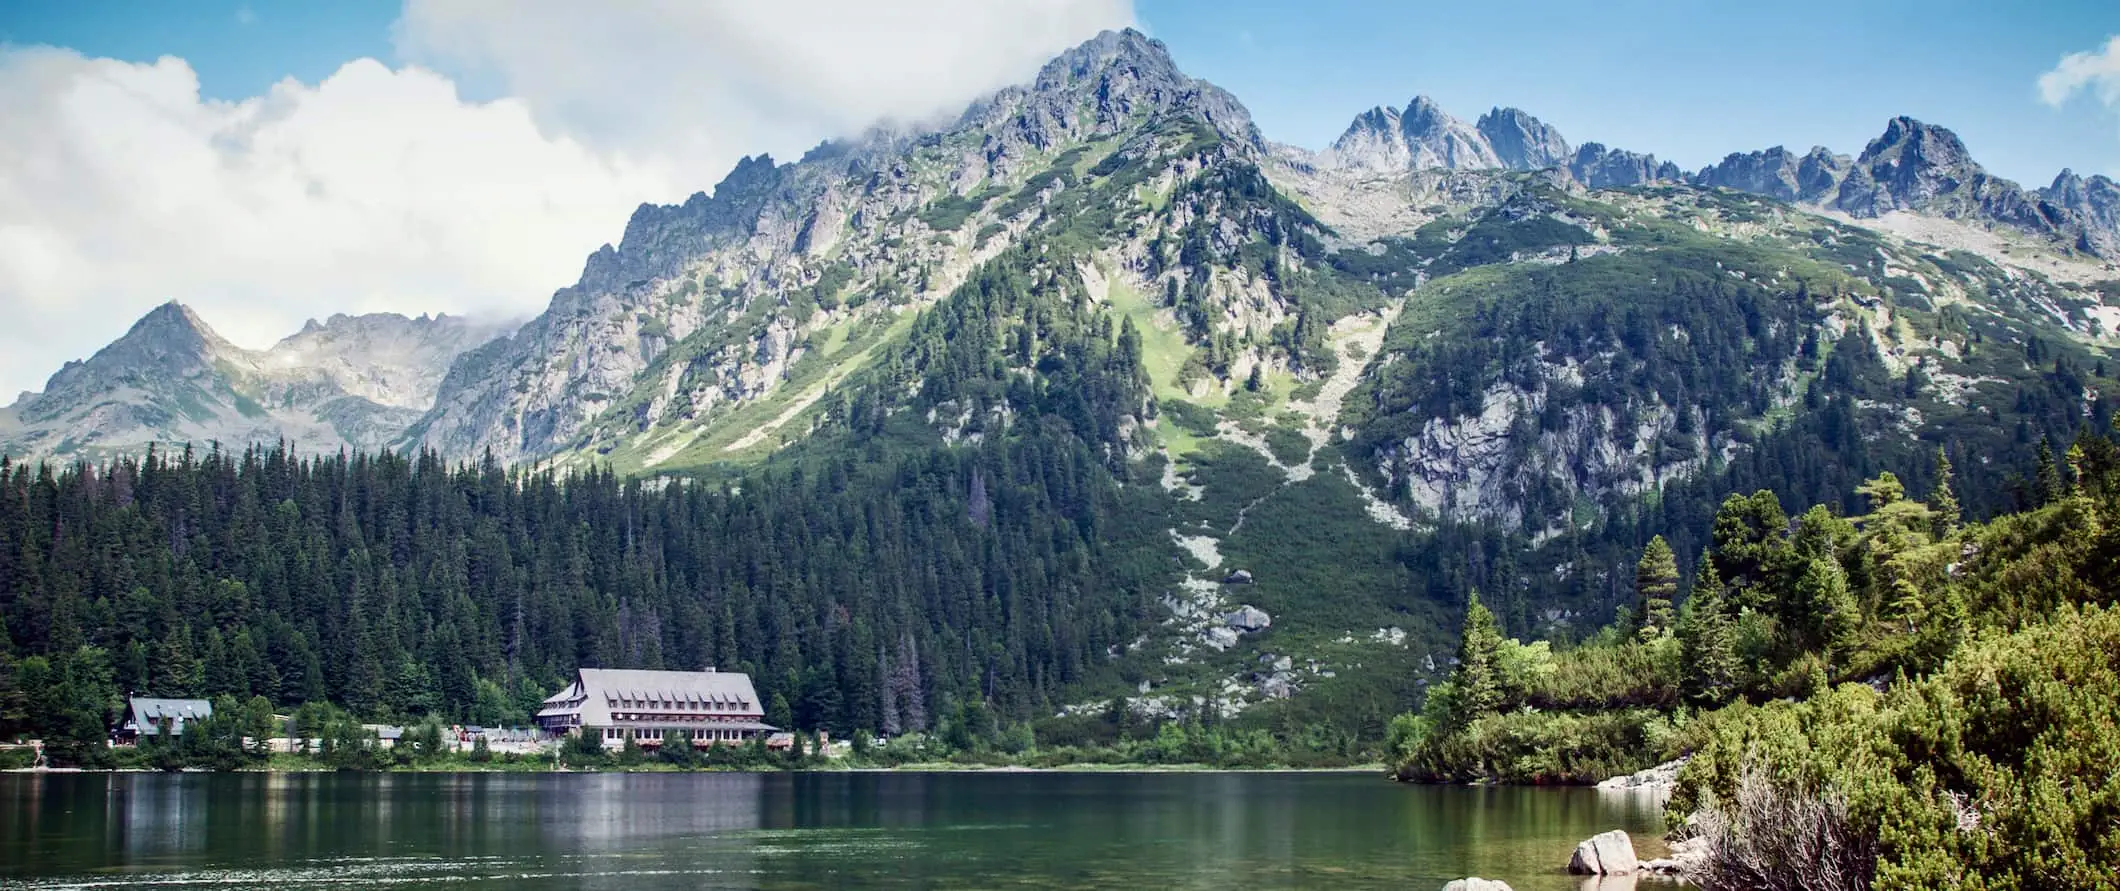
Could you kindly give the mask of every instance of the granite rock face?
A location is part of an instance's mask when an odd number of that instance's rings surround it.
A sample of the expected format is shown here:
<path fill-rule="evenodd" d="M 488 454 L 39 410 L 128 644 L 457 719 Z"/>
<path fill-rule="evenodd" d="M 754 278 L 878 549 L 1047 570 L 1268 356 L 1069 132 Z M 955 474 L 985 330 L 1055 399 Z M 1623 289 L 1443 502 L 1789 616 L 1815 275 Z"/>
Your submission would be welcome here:
<path fill-rule="evenodd" d="M 1565 166 L 1572 159 L 1572 150 L 1558 130 L 1523 111 L 1513 108 L 1495 108 L 1479 118 L 1475 129 L 1486 140 L 1502 166 L 1515 170 L 1535 170 Z"/>

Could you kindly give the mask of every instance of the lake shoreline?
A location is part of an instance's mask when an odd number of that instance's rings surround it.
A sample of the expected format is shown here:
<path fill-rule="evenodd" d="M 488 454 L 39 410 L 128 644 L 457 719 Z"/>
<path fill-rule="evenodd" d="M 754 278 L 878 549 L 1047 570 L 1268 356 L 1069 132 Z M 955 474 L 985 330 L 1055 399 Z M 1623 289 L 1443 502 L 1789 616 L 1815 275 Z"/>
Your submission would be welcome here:
<path fill-rule="evenodd" d="M 678 774 L 778 773 L 853 774 L 899 773 L 904 774 L 953 773 L 1039 774 L 1373 774 L 1389 780 L 1391 771 L 1383 764 L 1340 767 L 1284 768 L 1250 768 L 1179 764 L 1168 765 L 1083 763 L 1042 767 L 991 765 L 920 764 L 893 766 L 808 766 L 792 768 L 709 767 L 687 768 L 658 765 L 591 768 L 551 767 L 516 764 L 485 766 L 455 764 L 431 767 L 403 766 L 374 770 L 342 770 L 326 767 L 265 766 L 227 771 L 188 769 L 173 771 L 134 767 L 108 768 L 36 767 L 0 769 L 0 774 L 32 775 L 214 773 L 301 774 L 367 773 L 374 774 L 568 774 L 572 773 L 629 774 L 661 773 Z"/>

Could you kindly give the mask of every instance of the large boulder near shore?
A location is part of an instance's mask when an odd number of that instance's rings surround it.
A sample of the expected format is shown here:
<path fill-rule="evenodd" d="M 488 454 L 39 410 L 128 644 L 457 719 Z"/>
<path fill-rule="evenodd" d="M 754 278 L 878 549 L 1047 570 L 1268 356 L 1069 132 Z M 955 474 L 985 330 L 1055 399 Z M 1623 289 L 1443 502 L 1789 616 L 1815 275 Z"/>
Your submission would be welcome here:
<path fill-rule="evenodd" d="M 1443 891 L 1514 891 L 1506 882 L 1475 877 L 1469 877 L 1451 881 L 1443 887 Z"/>
<path fill-rule="evenodd" d="M 1676 787 L 1678 775 L 1688 759 L 1683 757 L 1633 774 L 1609 778 L 1596 784 L 1596 788 L 1603 790 L 1632 791 L 1641 791 L 1657 793 L 1668 793 Z"/>
<path fill-rule="evenodd" d="M 1635 872 L 1639 864 L 1628 834 L 1621 830 L 1611 830 L 1579 843 L 1568 865 L 1569 873 L 1581 875 L 1628 875 Z"/>

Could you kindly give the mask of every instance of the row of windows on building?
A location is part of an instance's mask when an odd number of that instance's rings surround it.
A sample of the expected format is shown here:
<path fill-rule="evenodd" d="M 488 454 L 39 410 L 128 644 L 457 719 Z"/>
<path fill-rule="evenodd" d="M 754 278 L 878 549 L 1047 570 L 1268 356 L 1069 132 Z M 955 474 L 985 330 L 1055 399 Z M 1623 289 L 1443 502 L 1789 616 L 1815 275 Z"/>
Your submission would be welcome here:
<path fill-rule="evenodd" d="M 622 741 L 630 738 L 642 741 L 661 741 L 666 731 L 652 728 L 606 728 L 602 731 L 604 740 L 615 741 Z M 745 731 L 729 729 L 693 729 L 689 731 L 680 730 L 675 731 L 687 735 L 693 741 L 744 741 L 749 738 Z"/>
<path fill-rule="evenodd" d="M 615 720 L 646 721 L 655 721 L 679 723 L 695 723 L 722 720 L 745 720 L 752 716 L 737 714 L 675 714 L 641 713 L 612 713 L 611 718 Z M 580 720 L 577 715 L 576 722 Z"/>

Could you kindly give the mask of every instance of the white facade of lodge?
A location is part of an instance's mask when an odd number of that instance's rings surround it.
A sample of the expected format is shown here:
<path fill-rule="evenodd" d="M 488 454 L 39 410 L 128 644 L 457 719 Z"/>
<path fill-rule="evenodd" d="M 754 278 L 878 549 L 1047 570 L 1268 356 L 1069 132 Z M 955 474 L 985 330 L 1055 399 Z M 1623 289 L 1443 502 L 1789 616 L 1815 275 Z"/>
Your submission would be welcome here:
<path fill-rule="evenodd" d="M 763 723 L 764 712 L 748 674 L 732 672 L 694 672 L 579 668 L 575 681 L 545 701 L 535 720 L 541 729 L 554 735 L 587 734 L 600 737 L 605 749 L 621 749 L 629 738 L 644 747 L 660 746 L 667 732 L 676 731 L 697 747 L 741 744 L 779 729 Z"/>

